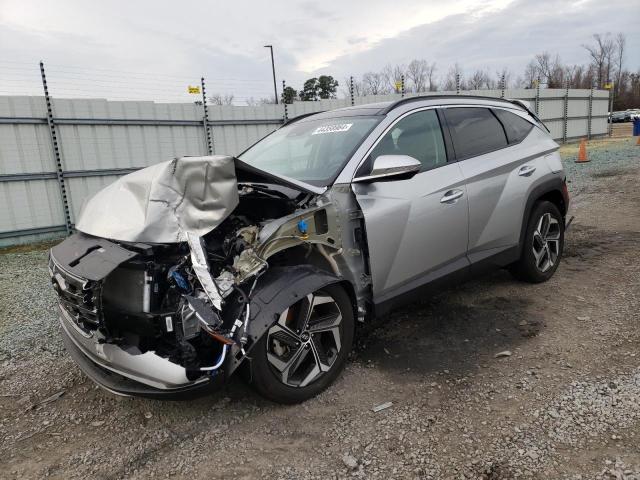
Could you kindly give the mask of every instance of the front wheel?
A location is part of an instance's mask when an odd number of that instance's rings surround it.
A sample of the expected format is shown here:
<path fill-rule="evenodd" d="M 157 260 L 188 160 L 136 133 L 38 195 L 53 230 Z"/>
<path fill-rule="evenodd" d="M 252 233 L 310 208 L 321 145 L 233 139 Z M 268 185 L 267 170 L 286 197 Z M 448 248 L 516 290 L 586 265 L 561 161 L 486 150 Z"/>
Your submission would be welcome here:
<path fill-rule="evenodd" d="M 251 381 L 255 389 L 264 396 L 279 403 L 299 403 L 316 395 L 325 389 L 332 383 L 342 370 L 352 346 L 354 330 L 354 317 L 351 299 L 340 285 L 330 285 L 307 295 L 297 302 L 281 312 L 277 321 L 258 342 L 252 351 L 251 372 Z"/>
<path fill-rule="evenodd" d="M 556 205 L 548 201 L 543 201 L 534 205 L 527 227 L 520 259 L 510 267 L 511 273 L 520 280 L 535 283 L 547 281 L 555 272 L 561 260 L 564 243 L 564 218 Z"/>

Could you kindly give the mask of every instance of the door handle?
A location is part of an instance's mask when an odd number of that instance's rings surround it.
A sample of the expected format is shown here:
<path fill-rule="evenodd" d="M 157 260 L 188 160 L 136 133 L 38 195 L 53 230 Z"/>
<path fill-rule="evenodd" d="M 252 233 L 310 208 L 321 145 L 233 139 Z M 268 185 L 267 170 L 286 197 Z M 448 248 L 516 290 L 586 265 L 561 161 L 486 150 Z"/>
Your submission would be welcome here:
<path fill-rule="evenodd" d="M 519 169 L 518 174 L 520 176 L 528 176 L 532 174 L 536 169 L 536 167 L 528 165 L 525 165 Z"/>
<path fill-rule="evenodd" d="M 464 192 L 461 190 L 450 190 L 445 193 L 445 195 L 441 198 L 440 203 L 452 203 L 454 202 L 462 196 Z"/>

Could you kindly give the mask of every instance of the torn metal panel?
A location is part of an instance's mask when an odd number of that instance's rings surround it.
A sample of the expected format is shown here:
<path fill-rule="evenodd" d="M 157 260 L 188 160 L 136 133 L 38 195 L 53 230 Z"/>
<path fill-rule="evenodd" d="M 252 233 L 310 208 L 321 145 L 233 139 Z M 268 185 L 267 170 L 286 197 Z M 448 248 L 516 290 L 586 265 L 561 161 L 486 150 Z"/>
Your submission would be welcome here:
<path fill-rule="evenodd" d="M 328 250 L 328 254 L 332 268 L 338 268 L 341 277 L 347 280 L 353 286 L 357 305 L 358 319 L 363 322 L 367 309 L 367 303 L 371 297 L 370 283 L 362 280 L 368 278 L 369 269 L 367 256 L 365 252 L 366 248 L 366 236 L 362 214 L 359 206 L 349 184 L 336 184 L 329 189 L 325 195 L 331 202 L 334 207 L 338 217 L 335 222 L 339 227 L 341 248 L 332 251 Z"/>
<path fill-rule="evenodd" d="M 338 213 L 334 205 L 329 202 L 324 202 L 319 205 L 305 209 L 267 223 L 260 232 L 258 239 L 259 243 L 256 252 L 261 258 L 266 259 L 278 252 L 303 243 L 316 244 L 321 244 L 337 249 L 341 247 L 342 236 Z"/>
<path fill-rule="evenodd" d="M 109 239 L 130 242 L 175 243 L 186 241 L 186 231 L 202 236 L 214 229 L 233 211 L 239 201 L 233 156 L 204 156 L 200 157 L 184 157 L 150 166 L 122 177 L 96 194 L 84 204 L 75 228 L 85 233 Z"/>
<path fill-rule="evenodd" d="M 248 325 L 247 337 L 252 341 L 246 351 L 247 357 L 238 355 L 240 347 L 236 345 L 232 347 L 231 354 L 225 367 L 225 371 L 228 377 L 236 370 L 245 358 L 251 358 L 250 353 L 264 333 L 274 324 L 281 312 L 307 294 L 330 284 L 338 282 L 341 280 L 329 273 L 307 264 L 293 266 L 272 268 L 265 272 L 251 297 L 250 304 L 250 318 Z"/>
<path fill-rule="evenodd" d="M 191 232 L 187 232 L 187 238 L 191 254 L 192 267 L 206 294 L 212 304 L 216 309 L 221 310 L 223 298 L 221 293 L 210 272 L 206 254 L 203 245 L 202 238 Z"/>

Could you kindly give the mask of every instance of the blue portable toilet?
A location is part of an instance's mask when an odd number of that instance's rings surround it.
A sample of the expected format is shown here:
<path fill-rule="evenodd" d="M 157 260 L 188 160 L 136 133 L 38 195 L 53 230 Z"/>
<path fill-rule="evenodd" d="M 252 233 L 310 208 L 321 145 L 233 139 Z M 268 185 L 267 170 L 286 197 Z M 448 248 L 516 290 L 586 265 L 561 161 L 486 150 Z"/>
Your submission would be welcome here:
<path fill-rule="evenodd" d="M 636 116 L 633 121 L 633 136 L 640 136 L 640 117 L 638 117 Z"/>

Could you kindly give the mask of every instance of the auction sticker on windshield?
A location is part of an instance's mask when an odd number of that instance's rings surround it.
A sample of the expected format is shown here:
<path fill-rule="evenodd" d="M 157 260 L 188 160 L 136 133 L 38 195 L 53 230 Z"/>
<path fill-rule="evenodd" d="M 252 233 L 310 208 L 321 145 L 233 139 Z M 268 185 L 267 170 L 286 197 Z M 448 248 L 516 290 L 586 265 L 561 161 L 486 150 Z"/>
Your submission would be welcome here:
<path fill-rule="evenodd" d="M 353 124 L 349 123 L 347 124 L 343 124 L 329 125 L 321 126 L 315 129 L 312 133 L 312 135 L 322 134 L 329 133 L 334 133 L 348 131 Z"/>

